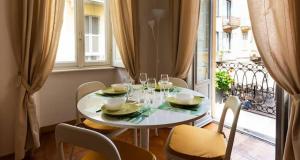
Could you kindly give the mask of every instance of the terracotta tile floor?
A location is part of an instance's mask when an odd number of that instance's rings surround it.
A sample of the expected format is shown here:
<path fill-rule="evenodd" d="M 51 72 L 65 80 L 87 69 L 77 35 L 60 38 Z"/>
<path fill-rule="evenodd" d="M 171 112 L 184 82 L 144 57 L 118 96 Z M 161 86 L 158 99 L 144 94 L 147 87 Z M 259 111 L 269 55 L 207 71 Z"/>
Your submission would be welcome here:
<path fill-rule="evenodd" d="M 275 160 L 275 146 L 266 143 L 244 134 L 237 133 L 235 139 L 232 155 L 232 160 Z M 31 159 L 36 160 L 56 160 L 56 154 L 54 134 L 52 131 L 51 133 L 43 134 L 41 137 L 41 147 L 35 151 Z M 150 149 L 156 156 L 158 160 L 165 160 L 164 151 L 163 149 L 165 141 L 169 133 L 170 129 L 165 128 L 163 129 L 159 129 L 159 135 L 158 137 L 154 135 L 154 130 L 151 130 L 150 135 Z M 130 130 L 120 135 L 117 139 L 125 141 L 132 144 L 132 131 Z M 81 148 L 76 148 L 74 153 L 73 160 L 78 160 L 84 154 L 86 150 Z M 68 156 L 71 149 L 70 145 L 65 145 L 65 155 Z M 218 126 L 215 124 L 211 124 L 205 127 L 206 128 L 216 130 Z M 225 133 L 228 133 L 229 129 L 225 129 Z"/>

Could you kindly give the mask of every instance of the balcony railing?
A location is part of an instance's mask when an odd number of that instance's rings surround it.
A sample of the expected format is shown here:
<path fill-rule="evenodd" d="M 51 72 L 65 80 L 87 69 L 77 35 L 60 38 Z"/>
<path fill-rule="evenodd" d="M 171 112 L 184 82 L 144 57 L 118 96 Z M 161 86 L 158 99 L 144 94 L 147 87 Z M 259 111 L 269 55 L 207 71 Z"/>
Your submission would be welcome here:
<path fill-rule="evenodd" d="M 235 95 L 239 97 L 242 102 L 242 109 L 248 111 L 258 114 L 270 117 L 275 118 L 276 111 L 276 107 L 275 102 L 276 102 L 275 95 L 275 83 L 273 79 L 272 79 L 262 63 L 260 62 L 255 63 L 251 62 L 246 63 L 224 62 L 217 62 L 217 70 L 224 70 L 228 72 L 234 80 L 234 83 L 231 88 L 231 95 Z"/>

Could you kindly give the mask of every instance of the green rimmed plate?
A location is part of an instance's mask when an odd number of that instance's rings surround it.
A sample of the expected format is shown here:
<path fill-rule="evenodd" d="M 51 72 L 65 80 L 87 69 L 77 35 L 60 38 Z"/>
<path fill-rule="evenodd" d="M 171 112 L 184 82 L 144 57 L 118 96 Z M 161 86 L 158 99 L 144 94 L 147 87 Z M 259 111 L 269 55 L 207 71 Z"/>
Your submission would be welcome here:
<path fill-rule="evenodd" d="M 114 111 L 108 110 L 105 108 L 105 104 L 102 108 L 102 113 L 107 114 L 105 115 L 116 116 L 122 116 L 131 114 L 139 111 L 140 109 L 140 105 L 133 103 L 127 103 L 123 104 L 120 110 Z"/>
<path fill-rule="evenodd" d="M 127 90 L 120 91 L 116 91 L 111 87 L 109 87 L 103 90 L 102 91 L 103 94 L 110 95 L 120 95 L 128 93 L 127 92 Z"/>
<path fill-rule="evenodd" d="M 202 103 L 202 102 L 204 98 L 205 97 L 198 96 L 194 96 L 194 98 L 191 102 L 187 103 L 183 103 L 178 101 L 175 97 L 167 97 L 166 100 L 168 102 L 172 105 L 176 106 L 189 107 L 194 107 Z"/>
<path fill-rule="evenodd" d="M 155 89 L 155 91 L 161 91 L 162 87 L 161 89 L 158 85 Z M 172 92 L 175 88 L 174 86 L 172 87 L 170 87 L 169 90 L 170 91 Z M 167 89 L 166 88 L 166 90 L 167 90 Z"/>

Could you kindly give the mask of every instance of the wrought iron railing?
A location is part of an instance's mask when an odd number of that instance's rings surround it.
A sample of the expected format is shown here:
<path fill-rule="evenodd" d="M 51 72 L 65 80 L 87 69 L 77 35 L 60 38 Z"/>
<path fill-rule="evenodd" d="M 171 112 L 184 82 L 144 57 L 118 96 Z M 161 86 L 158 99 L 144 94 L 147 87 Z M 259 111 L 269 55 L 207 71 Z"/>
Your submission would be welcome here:
<path fill-rule="evenodd" d="M 270 117 L 275 118 L 276 111 L 275 98 L 275 83 L 261 62 L 254 63 L 252 62 L 243 63 L 237 62 L 217 62 L 217 70 L 223 70 L 227 71 L 234 80 L 234 83 L 231 88 L 231 95 L 235 95 L 239 96 L 240 100 L 242 101 L 242 109 L 248 111 Z"/>

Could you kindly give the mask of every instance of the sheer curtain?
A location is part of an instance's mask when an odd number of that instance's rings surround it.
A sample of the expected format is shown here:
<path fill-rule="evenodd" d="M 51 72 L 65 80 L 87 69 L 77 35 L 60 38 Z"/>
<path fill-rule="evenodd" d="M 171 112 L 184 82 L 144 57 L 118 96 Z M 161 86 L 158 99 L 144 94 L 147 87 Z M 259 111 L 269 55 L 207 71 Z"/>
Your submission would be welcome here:
<path fill-rule="evenodd" d="M 124 65 L 126 69 L 134 80 L 137 80 L 139 75 L 140 65 L 138 47 L 138 28 L 136 23 L 137 17 L 137 0 L 110 0 L 110 11 L 111 19 L 113 34 L 120 52 L 121 57 Z"/>
<path fill-rule="evenodd" d="M 249 11 L 255 39 L 260 53 L 264 63 L 269 72 L 276 82 L 292 96 L 292 103 L 290 111 L 289 124 L 283 159 L 288 160 L 300 160 L 300 93 L 300 17 L 300 0 L 248 0 Z"/>
<path fill-rule="evenodd" d="M 15 7 L 18 7 L 18 15 L 12 15 L 16 21 L 17 25 L 12 25 L 17 33 L 13 33 L 15 42 L 15 55 L 18 66 L 19 73 L 18 74 L 19 79 L 18 83 L 21 88 L 20 93 L 19 105 L 17 110 L 15 132 L 15 159 L 19 160 L 24 158 L 25 152 L 28 149 L 32 147 L 39 147 L 40 144 L 39 139 L 39 126 L 37 118 L 35 102 L 32 95 L 39 90 L 43 85 L 52 69 L 55 61 L 56 54 L 62 22 L 64 6 L 64 0 L 22 0 L 14 3 Z"/>
<path fill-rule="evenodd" d="M 173 38 L 172 47 L 172 51 L 175 55 L 175 66 L 173 74 L 174 76 L 182 79 L 186 79 L 190 66 L 191 66 L 195 49 L 197 37 L 197 32 L 199 20 L 200 0 L 171 0 L 170 3 L 171 13 L 172 19 L 171 19 L 173 35 L 172 40 Z"/>

